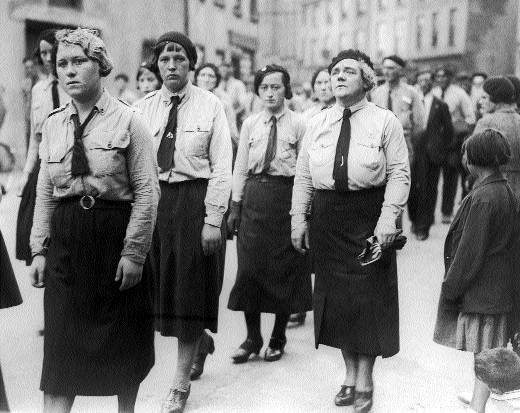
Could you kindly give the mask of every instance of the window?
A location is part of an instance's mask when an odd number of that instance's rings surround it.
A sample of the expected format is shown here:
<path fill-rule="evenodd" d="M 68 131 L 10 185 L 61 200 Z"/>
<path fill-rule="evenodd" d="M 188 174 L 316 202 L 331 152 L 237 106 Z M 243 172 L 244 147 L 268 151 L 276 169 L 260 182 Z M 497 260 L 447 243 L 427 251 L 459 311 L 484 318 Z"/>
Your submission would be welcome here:
<path fill-rule="evenodd" d="M 235 3 L 233 9 L 233 13 L 237 18 L 241 18 L 242 16 L 242 1 L 240 0 L 235 0 Z"/>
<path fill-rule="evenodd" d="M 304 27 L 307 23 L 307 18 L 308 8 L 305 4 L 302 8 L 302 25 L 304 25 Z"/>
<path fill-rule="evenodd" d="M 420 15 L 417 17 L 416 28 L 416 47 L 417 51 L 422 49 L 423 37 L 425 23 L 425 19 L 424 16 Z"/>
<path fill-rule="evenodd" d="M 155 39 L 145 39 L 142 41 L 141 50 L 141 61 L 149 61 L 152 59 L 153 55 L 153 49 L 155 45 Z"/>
<path fill-rule="evenodd" d="M 214 4 L 218 7 L 223 8 L 225 7 L 225 0 L 214 0 Z"/>
<path fill-rule="evenodd" d="M 395 50 L 398 55 L 402 56 L 406 56 L 406 40 L 407 36 L 406 35 L 407 27 L 406 20 L 402 19 L 397 22 L 395 26 Z"/>
<path fill-rule="evenodd" d="M 357 12 L 358 15 L 361 15 L 366 13 L 368 8 L 367 1 L 368 0 L 356 0 Z"/>
<path fill-rule="evenodd" d="M 404 5 L 404 0 L 396 0 L 396 6 L 401 7 Z"/>
<path fill-rule="evenodd" d="M 54 6 L 58 7 L 69 8 L 78 9 L 78 10 L 82 9 L 82 0 L 49 0 L 49 6 Z"/>
<path fill-rule="evenodd" d="M 317 21 L 318 5 L 319 4 L 315 3 L 312 8 L 312 13 L 311 18 L 312 22 L 312 26 L 315 27 L 317 26 Z"/>
<path fill-rule="evenodd" d="M 331 10 L 332 6 L 332 2 L 329 0 L 323 5 L 326 7 L 326 20 L 327 24 L 332 24 L 332 12 Z"/>
<path fill-rule="evenodd" d="M 366 34 L 364 31 L 360 30 L 356 33 L 356 47 L 357 49 L 362 50 L 366 47 Z"/>
<path fill-rule="evenodd" d="M 378 27 L 377 33 L 378 43 L 378 51 L 380 55 L 379 57 L 381 58 L 386 55 L 393 53 L 393 37 L 391 34 L 391 30 L 389 26 L 386 22 L 381 22 Z"/>
<path fill-rule="evenodd" d="M 345 50 L 349 48 L 350 48 L 350 43 L 349 38 L 347 33 L 342 33 L 340 36 L 340 50 Z"/>
<path fill-rule="evenodd" d="M 347 19 L 348 15 L 349 5 L 349 1 L 351 0 L 341 0 L 340 7 L 341 5 L 341 18 L 343 19 Z"/>
<path fill-rule="evenodd" d="M 450 9 L 449 14 L 449 22 L 448 41 L 448 45 L 451 47 L 455 46 L 455 38 L 456 18 L 456 14 L 457 10 L 455 9 Z"/>
<path fill-rule="evenodd" d="M 254 23 L 258 23 L 259 19 L 259 14 L 258 5 L 256 0 L 250 0 L 250 21 Z"/>
<path fill-rule="evenodd" d="M 436 48 L 438 44 L 438 14 L 439 13 L 435 12 L 432 15 L 432 31 L 431 44 L 433 48 Z"/>
<path fill-rule="evenodd" d="M 311 42 L 311 63 L 312 65 L 317 64 L 319 60 L 318 58 L 317 45 L 317 41 L 316 39 L 312 39 Z"/>
<path fill-rule="evenodd" d="M 221 66 L 225 61 L 225 51 L 221 49 L 216 49 L 215 52 L 216 60 L 216 64 L 217 66 Z"/>
<path fill-rule="evenodd" d="M 388 0 L 378 0 L 378 9 L 382 11 L 387 9 L 388 7 Z"/>

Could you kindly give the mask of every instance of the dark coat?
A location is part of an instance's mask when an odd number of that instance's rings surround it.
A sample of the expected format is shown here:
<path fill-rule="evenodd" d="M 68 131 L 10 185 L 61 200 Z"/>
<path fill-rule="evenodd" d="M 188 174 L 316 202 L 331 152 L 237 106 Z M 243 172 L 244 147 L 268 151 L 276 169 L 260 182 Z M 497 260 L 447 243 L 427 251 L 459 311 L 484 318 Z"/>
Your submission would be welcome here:
<path fill-rule="evenodd" d="M 494 174 L 476 186 L 464 200 L 452 223 L 445 242 L 444 252 L 445 272 L 439 307 L 447 309 L 455 309 L 464 313 L 497 314 L 510 312 L 513 307 L 513 295 L 514 277 L 518 275 L 514 270 L 514 248 L 517 238 L 518 215 L 516 208 L 516 200 L 505 178 L 500 174 Z"/>
<path fill-rule="evenodd" d="M 16 306 L 22 303 L 22 299 L 8 254 L 1 232 L 0 233 L 0 309 Z"/>
<path fill-rule="evenodd" d="M 452 143 L 454 136 L 454 130 L 448 105 L 438 98 L 434 96 L 428 118 L 426 130 L 421 134 L 417 142 L 416 153 L 422 153 L 426 154 L 433 164 L 439 165 L 443 163 L 446 157 L 448 149 Z"/>

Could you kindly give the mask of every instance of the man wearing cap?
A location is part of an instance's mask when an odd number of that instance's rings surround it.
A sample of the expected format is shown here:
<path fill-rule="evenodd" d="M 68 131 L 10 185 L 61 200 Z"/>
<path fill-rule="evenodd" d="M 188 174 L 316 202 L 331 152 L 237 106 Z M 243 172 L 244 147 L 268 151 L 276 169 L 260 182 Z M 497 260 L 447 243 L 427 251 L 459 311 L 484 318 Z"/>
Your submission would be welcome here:
<path fill-rule="evenodd" d="M 192 85 L 188 77 L 190 70 L 194 70 L 197 59 L 196 47 L 187 36 L 177 32 L 167 32 L 156 41 L 152 63 L 157 68 L 164 83 L 161 89 L 148 95 L 135 105 L 141 110 L 152 133 L 158 160 L 161 196 L 158 208 L 157 228 L 153 249 L 157 263 L 159 286 L 156 293 L 157 328 L 163 336 L 178 337 L 178 357 L 176 373 L 170 392 L 162 404 L 161 413 L 179 413 L 184 410 L 190 391 L 190 376 L 196 354 L 203 366 L 206 354 L 214 350 L 213 341 L 203 330 L 207 329 L 217 333 L 218 306 L 223 277 L 220 262 L 223 258 L 219 250 L 225 239 L 223 217 L 228 205 L 232 179 L 231 171 L 232 153 L 230 133 L 222 103 L 216 95 Z"/>
<path fill-rule="evenodd" d="M 303 254 L 312 248 L 315 273 L 314 307 L 315 337 L 316 346 L 322 344 L 342 350 L 346 370 L 345 379 L 334 403 L 339 406 L 355 405 L 357 413 L 369 412 L 372 405 L 373 385 L 372 372 L 376 356 L 391 357 L 399 352 L 399 333 L 397 275 L 394 241 L 396 237 L 396 222 L 400 216 L 408 198 L 410 179 L 408 152 L 402 126 L 394 114 L 366 100 L 366 93 L 375 86 L 376 78 L 370 58 L 360 51 L 350 49 L 339 53 L 328 67 L 335 104 L 315 115 L 309 120 L 297 166 L 292 202 L 292 241 L 295 248 Z M 358 263 L 358 257 L 373 234 L 382 251 L 370 265 L 362 266 Z M 308 219 L 312 202 L 312 211 L 310 233 Z"/>
<path fill-rule="evenodd" d="M 422 102 L 421 96 L 417 89 L 407 84 L 402 78 L 406 63 L 403 59 L 395 55 L 384 57 L 382 68 L 385 82 L 371 93 L 371 100 L 377 105 L 390 110 L 394 113 L 402 124 L 409 153 L 410 163 L 413 164 L 414 148 L 415 143 L 419 136 L 424 130 L 424 122 L 425 115 L 424 106 Z"/>
<path fill-rule="evenodd" d="M 470 98 L 466 92 L 459 86 L 452 83 L 454 75 L 454 70 L 448 67 L 442 66 L 436 69 L 434 78 L 437 85 L 432 91 L 433 94 L 448 104 L 454 128 L 454 137 L 452 143 L 449 145 L 447 155 L 442 169 L 443 177 L 443 193 L 441 211 L 443 216 L 441 221 L 447 224 L 451 222 L 457 188 L 460 174 L 462 182 L 462 196 L 464 197 L 468 192 L 465 182 L 467 174 L 462 165 L 462 158 L 461 149 L 463 141 L 472 131 L 476 121 L 474 109 Z"/>

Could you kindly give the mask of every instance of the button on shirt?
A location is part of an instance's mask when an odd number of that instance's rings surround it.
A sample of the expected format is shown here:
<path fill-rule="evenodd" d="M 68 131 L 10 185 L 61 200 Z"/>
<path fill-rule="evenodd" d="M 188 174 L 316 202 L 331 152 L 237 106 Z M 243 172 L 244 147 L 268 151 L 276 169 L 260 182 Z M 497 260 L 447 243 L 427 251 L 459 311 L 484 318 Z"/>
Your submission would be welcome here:
<path fill-rule="evenodd" d="M 149 250 L 156 217 L 157 204 L 160 194 L 155 156 L 149 132 L 138 114 L 130 107 L 114 98 L 105 91 L 96 104 L 94 117 L 87 125 L 83 134 L 83 142 L 90 171 L 87 175 L 71 176 L 72 151 L 74 143 L 74 124 L 72 116 L 77 113 L 75 106 L 70 102 L 50 115 L 42 128 L 42 142 L 40 146 L 40 155 L 42 163 L 38 181 L 34 223 L 31 235 L 31 246 L 33 254 L 41 252 L 50 235 L 50 224 L 53 211 L 61 198 L 86 195 L 107 200 L 134 202 L 121 256 L 127 256 L 137 263 L 143 263 Z"/>
<path fill-rule="evenodd" d="M 40 81 L 34 85 L 32 89 L 31 112 L 31 131 L 26 163 L 24 168 L 24 172 L 29 173 L 33 172 L 38 159 L 39 147 L 41 140 L 42 127 L 49 114 L 54 110 L 52 95 L 52 82 L 55 80 L 53 76 L 49 76 L 47 79 Z M 70 97 L 58 86 L 60 105 L 63 105 L 70 101 Z"/>
<path fill-rule="evenodd" d="M 269 136 L 272 124 L 271 115 L 266 110 L 247 118 L 244 122 L 241 133 L 233 177 L 233 201 L 240 202 L 243 198 L 244 186 L 248 176 L 262 173 Z M 268 171 L 268 175 L 291 177 L 295 175 L 297 158 L 299 154 L 306 128 L 305 118 L 301 115 L 284 108 L 282 112 L 276 115 L 277 123 L 277 145 L 275 157 L 271 163 Z"/>
<path fill-rule="evenodd" d="M 209 179 L 205 201 L 206 211 L 205 223 L 219 227 L 221 223 L 228 204 L 232 183 L 232 143 L 224 109 L 220 99 L 212 93 L 197 87 L 188 82 L 186 87 L 176 94 L 183 98 L 178 108 L 176 139 L 174 157 L 174 165 L 169 171 L 160 171 L 159 179 L 169 183 L 173 183 L 197 179 Z M 171 98 L 174 94 L 163 85 L 160 90 L 152 92 L 134 105 L 142 112 L 146 123 L 152 134 L 155 151 L 158 150 L 171 107 Z"/>
<path fill-rule="evenodd" d="M 363 99 L 351 107 L 352 114 L 350 118 L 351 132 L 348 161 L 348 181 L 349 191 L 382 186 L 386 184 L 385 197 L 379 221 L 394 228 L 396 220 L 401 213 L 407 201 L 410 183 L 410 173 L 407 148 L 401 124 L 391 112 Z M 308 123 L 301 152 L 297 162 L 297 169 L 294 187 L 291 213 L 293 230 L 306 224 L 306 217 L 309 213 L 314 190 L 335 190 L 335 183 L 332 177 L 337 143 L 340 132 L 344 108 L 337 104 L 312 117 Z"/>

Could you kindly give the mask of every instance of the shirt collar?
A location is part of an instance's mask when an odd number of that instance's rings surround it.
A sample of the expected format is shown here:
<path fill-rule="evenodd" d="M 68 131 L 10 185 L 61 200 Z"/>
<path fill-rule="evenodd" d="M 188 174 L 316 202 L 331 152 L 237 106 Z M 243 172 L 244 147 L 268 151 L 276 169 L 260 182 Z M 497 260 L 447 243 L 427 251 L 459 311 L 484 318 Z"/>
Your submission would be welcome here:
<path fill-rule="evenodd" d="M 178 96 L 182 98 L 181 104 L 186 101 L 189 97 L 191 93 L 191 88 L 193 87 L 189 79 L 187 83 L 179 92 L 173 93 L 163 84 L 160 90 L 162 100 L 165 106 L 169 106 L 171 103 L 171 98 L 174 96 Z"/>
<path fill-rule="evenodd" d="M 331 108 L 332 108 L 334 116 L 334 120 L 336 121 L 344 119 L 343 118 L 343 113 L 346 108 L 345 108 L 336 102 Z M 348 108 L 352 111 L 352 115 L 362 109 L 368 105 L 368 101 L 366 97 L 366 96 L 359 101 L 353 105 Z"/>
<path fill-rule="evenodd" d="M 44 88 L 44 90 L 46 90 L 50 88 L 53 82 L 53 81 L 58 80 L 52 75 L 50 75 L 46 78 L 48 79 L 43 80 Z"/>
<path fill-rule="evenodd" d="M 94 110 L 96 110 L 99 114 L 103 115 L 107 112 L 110 101 L 110 96 L 106 89 L 103 89 L 103 91 L 100 97 L 94 106 Z M 73 115 L 77 114 L 77 109 L 74 104 L 72 100 L 70 100 L 69 105 L 69 111 L 68 116 L 69 118 Z"/>
<path fill-rule="evenodd" d="M 516 113 L 516 110 L 514 108 L 510 107 L 504 107 L 496 110 L 495 113 Z"/>
<path fill-rule="evenodd" d="M 479 183 L 472 189 L 474 189 L 478 188 L 487 184 L 502 181 L 507 182 L 506 178 L 499 172 L 493 174 L 489 176 Z"/>
<path fill-rule="evenodd" d="M 262 112 L 262 119 L 265 124 L 269 123 L 273 115 L 268 112 L 268 111 L 264 109 Z M 282 117 L 287 113 L 287 108 L 285 104 L 283 105 L 282 111 L 275 115 L 278 123 Z"/>
<path fill-rule="evenodd" d="M 519 399 L 520 397 L 520 390 L 517 390 L 513 391 L 507 392 L 500 394 L 499 394 L 491 392 L 490 394 L 490 398 L 497 400 L 506 400 Z"/>

